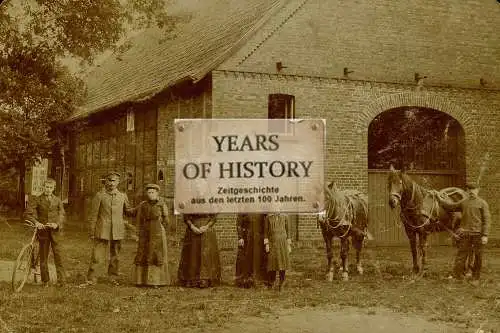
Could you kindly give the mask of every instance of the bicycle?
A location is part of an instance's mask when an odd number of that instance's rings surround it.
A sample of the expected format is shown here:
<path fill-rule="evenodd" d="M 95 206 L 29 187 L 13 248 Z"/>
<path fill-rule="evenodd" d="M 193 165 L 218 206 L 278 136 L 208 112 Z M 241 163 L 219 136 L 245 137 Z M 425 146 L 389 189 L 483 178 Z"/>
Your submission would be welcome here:
<path fill-rule="evenodd" d="M 39 259 L 40 257 L 38 239 L 37 235 L 38 229 L 35 222 L 26 219 L 24 224 L 34 229 L 30 242 L 22 248 L 14 264 L 14 267 L 12 275 L 12 288 L 14 292 L 20 292 L 31 274 L 32 272 L 36 284 L 40 274 Z"/>

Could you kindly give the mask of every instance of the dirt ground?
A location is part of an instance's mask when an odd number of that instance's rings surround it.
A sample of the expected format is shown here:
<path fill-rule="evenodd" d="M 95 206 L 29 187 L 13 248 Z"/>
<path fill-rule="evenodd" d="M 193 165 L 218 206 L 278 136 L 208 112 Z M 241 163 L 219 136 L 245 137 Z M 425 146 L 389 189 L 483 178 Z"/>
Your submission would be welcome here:
<path fill-rule="evenodd" d="M 444 332 L 457 333 L 461 330 L 448 324 L 429 321 L 422 317 L 398 313 L 386 308 L 378 307 L 367 309 L 362 309 L 354 307 L 344 307 L 328 305 L 320 308 L 314 307 L 309 307 L 298 309 L 281 310 L 273 315 L 252 316 L 246 317 L 235 323 L 230 321 L 218 331 L 222 333 L 260 333 L 270 331 L 277 333 L 330 333 L 363 333 L 368 331 L 372 333 L 397 333 L 401 332 L 410 333 L 439 333 Z M 0 280 L 9 283 L 12 275 L 13 261 L 0 261 Z M 49 264 L 49 271 L 52 280 L 56 277 L 54 264 Z M 205 332 L 205 327 L 197 330 L 190 328 L 185 332 Z M 179 333 L 183 330 L 177 330 Z"/>
<path fill-rule="evenodd" d="M 226 333 L 244 332 L 253 333 L 261 332 L 292 333 L 362 333 L 366 332 L 375 333 L 398 333 L 402 332 L 409 333 L 440 333 L 444 332 L 451 333 L 460 332 L 457 328 L 446 324 L 434 322 L 412 315 L 399 314 L 387 309 L 381 308 L 362 309 L 351 307 L 338 307 L 330 306 L 320 309 L 314 308 L 294 309 L 281 312 L 277 315 L 260 318 L 256 317 L 246 318 L 237 324 L 228 324 L 228 327 L 219 332 Z"/>

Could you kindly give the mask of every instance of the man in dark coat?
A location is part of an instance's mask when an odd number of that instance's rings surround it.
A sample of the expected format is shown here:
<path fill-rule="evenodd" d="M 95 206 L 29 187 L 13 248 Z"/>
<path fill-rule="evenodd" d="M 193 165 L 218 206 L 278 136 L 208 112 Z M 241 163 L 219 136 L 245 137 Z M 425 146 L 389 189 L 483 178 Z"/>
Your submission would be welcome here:
<path fill-rule="evenodd" d="M 54 179 L 48 178 L 44 184 L 44 192 L 40 195 L 35 197 L 29 203 L 26 212 L 26 219 L 34 221 L 38 229 L 37 236 L 40 247 L 40 267 L 41 279 L 44 286 L 48 286 L 49 280 L 48 259 L 50 248 L 52 248 L 57 277 L 57 285 L 62 286 L 65 282 L 65 272 L 63 267 L 62 252 L 60 241 L 60 232 L 63 226 L 65 212 L 62 201 L 58 197 L 53 194 L 56 184 Z"/>

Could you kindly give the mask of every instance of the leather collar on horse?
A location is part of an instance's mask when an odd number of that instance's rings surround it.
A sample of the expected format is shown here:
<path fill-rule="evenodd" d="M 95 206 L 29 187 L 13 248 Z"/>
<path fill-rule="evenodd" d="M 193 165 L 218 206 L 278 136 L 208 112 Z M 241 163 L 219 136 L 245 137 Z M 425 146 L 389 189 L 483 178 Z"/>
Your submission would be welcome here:
<path fill-rule="evenodd" d="M 406 225 L 413 229 L 418 229 L 423 228 L 431 223 L 439 222 L 436 214 L 437 210 L 436 204 L 436 200 L 431 199 L 431 205 L 425 203 L 430 200 L 426 200 L 430 196 L 432 196 L 431 192 L 426 191 L 422 188 L 420 192 L 422 196 L 422 201 L 419 206 L 419 203 L 415 203 L 416 197 L 417 187 L 415 183 L 416 182 L 412 182 L 411 196 L 406 205 L 402 206 L 402 222 Z M 425 220 L 418 225 L 416 225 L 409 223 L 407 217 L 408 215 L 412 215 L 418 217 L 423 216 Z M 401 203 L 403 196 L 398 193 L 394 193 L 391 195 L 397 196 Z"/>
<path fill-rule="evenodd" d="M 365 234 L 365 232 L 353 225 L 353 221 L 355 218 L 355 213 L 354 200 L 359 199 L 364 202 L 361 198 L 362 193 L 358 191 L 349 191 L 345 193 L 345 198 L 341 198 L 341 196 L 336 200 L 334 199 L 335 195 L 332 190 L 333 184 L 328 185 L 330 186 L 325 186 L 325 190 L 328 195 L 328 199 L 325 211 L 323 216 L 318 218 L 318 224 L 320 223 L 330 231 L 337 232 L 342 226 L 347 228 L 339 238 L 343 238 L 347 236 L 352 229 L 354 232 Z M 367 209 L 364 204 L 363 203 L 363 208 Z"/>
<path fill-rule="evenodd" d="M 440 226 L 450 233 L 453 237 L 457 237 L 456 233 L 442 222 L 439 215 L 439 211 L 443 202 L 448 202 L 452 201 L 451 196 L 458 193 L 461 197 L 460 202 L 466 199 L 466 193 L 459 188 L 451 187 L 450 188 L 446 188 L 440 191 L 432 190 L 428 190 L 422 187 L 420 192 L 421 192 L 423 196 L 419 210 L 415 205 L 412 207 L 405 206 L 403 209 L 402 220 L 403 223 L 413 229 L 419 229 L 433 225 Z M 405 212 L 423 217 L 423 222 L 418 225 L 414 225 L 408 222 Z M 412 182 L 412 194 L 409 202 L 414 203 L 416 190 L 416 186 L 415 182 Z"/>

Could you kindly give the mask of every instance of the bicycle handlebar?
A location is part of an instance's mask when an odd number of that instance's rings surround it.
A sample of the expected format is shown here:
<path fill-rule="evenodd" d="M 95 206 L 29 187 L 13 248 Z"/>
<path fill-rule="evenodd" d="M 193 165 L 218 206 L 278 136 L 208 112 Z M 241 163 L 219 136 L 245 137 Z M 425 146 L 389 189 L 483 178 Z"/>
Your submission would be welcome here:
<path fill-rule="evenodd" d="M 37 222 L 39 222 L 35 220 L 36 222 L 35 222 L 32 220 L 24 219 L 25 223 L 24 224 L 32 228 L 37 229 L 36 223 Z M 46 228 L 46 226 L 43 227 Z"/>

